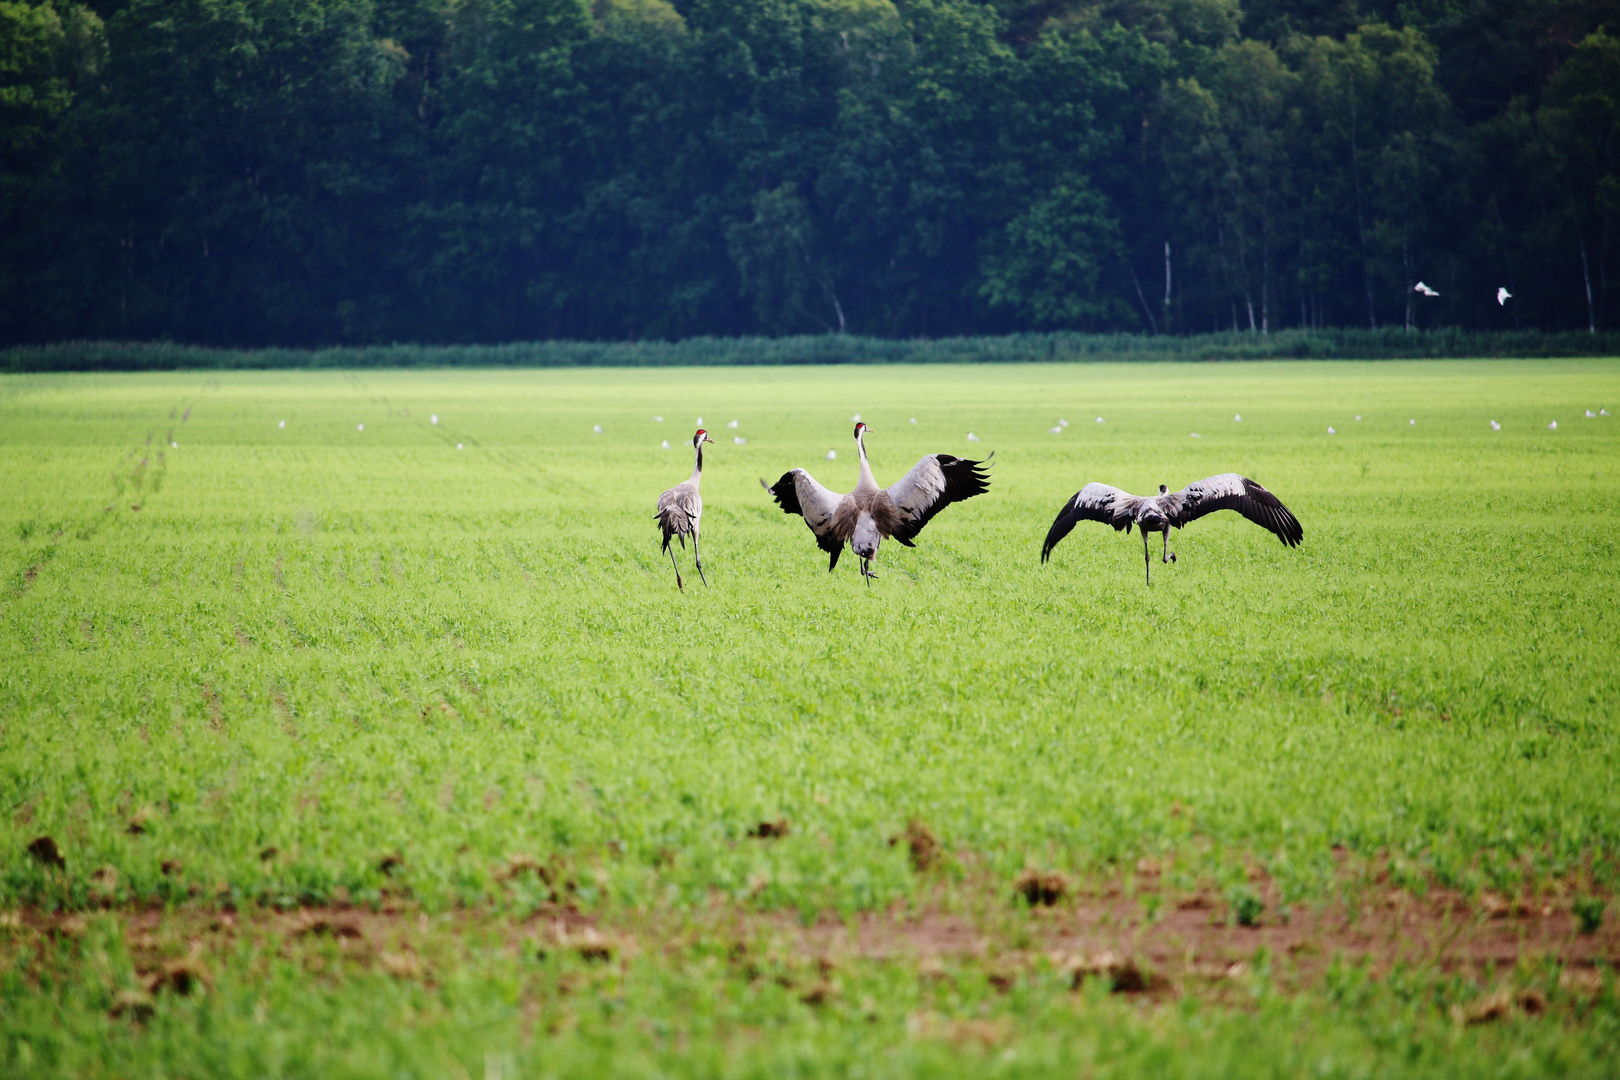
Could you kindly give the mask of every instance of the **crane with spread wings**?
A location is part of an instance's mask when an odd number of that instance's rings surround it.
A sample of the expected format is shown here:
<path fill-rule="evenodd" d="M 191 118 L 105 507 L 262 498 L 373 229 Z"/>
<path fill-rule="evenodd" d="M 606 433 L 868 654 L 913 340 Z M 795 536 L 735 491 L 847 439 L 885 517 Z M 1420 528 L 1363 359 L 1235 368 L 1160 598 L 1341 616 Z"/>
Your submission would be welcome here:
<path fill-rule="evenodd" d="M 1285 546 L 1296 547 L 1303 538 L 1303 528 L 1290 511 L 1265 487 L 1237 473 L 1225 473 L 1196 482 L 1173 494 L 1161 483 L 1157 496 L 1135 496 L 1108 484 L 1090 482 L 1065 503 L 1049 530 L 1040 555 L 1044 564 L 1057 544 L 1081 521 L 1100 521 L 1119 531 L 1129 532 L 1133 525 L 1141 530 L 1148 580 L 1151 584 L 1151 562 L 1147 535 L 1154 530 L 1163 534 L 1163 563 L 1175 562 L 1176 554 L 1168 551 L 1168 538 L 1171 528 L 1182 528 L 1192 521 L 1218 510 L 1235 510 L 1249 520 L 1274 533 Z"/>
<path fill-rule="evenodd" d="M 760 481 L 785 513 L 802 516 L 823 551 L 829 553 L 829 571 L 833 570 L 846 543 L 862 561 L 861 573 L 869 582 L 876 577 L 870 566 L 883 539 L 892 538 L 909 548 L 924 526 L 946 506 L 986 492 L 989 485 L 988 458 L 980 462 L 943 454 L 925 455 L 902 479 L 886 489 L 879 487 L 872 473 L 864 443 L 867 424 L 858 422 L 853 432 L 860 456 L 860 476 L 855 490 L 843 495 L 824 488 L 803 468 L 788 471 L 773 485 Z"/>

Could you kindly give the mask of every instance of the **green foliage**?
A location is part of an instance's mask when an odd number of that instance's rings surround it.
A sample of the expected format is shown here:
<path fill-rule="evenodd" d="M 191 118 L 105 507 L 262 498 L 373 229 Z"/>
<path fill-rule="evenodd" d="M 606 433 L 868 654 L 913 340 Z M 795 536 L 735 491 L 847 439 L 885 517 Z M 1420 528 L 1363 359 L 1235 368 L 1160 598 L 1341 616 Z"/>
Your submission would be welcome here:
<path fill-rule="evenodd" d="M 754 338 L 697 339 L 624 343 L 547 341 L 495 346 L 434 346 L 404 345 L 318 349 L 227 350 L 159 342 L 73 342 L 44 346 L 18 346 L 0 352 L 0 370 L 16 373 L 60 371 L 143 371 L 184 369 L 357 368 L 502 366 L 523 367 L 640 367 L 889 363 L 1006 363 L 1092 361 L 1189 361 L 1320 358 L 1359 359 L 1612 356 L 1620 352 L 1620 335 L 1613 333 L 1470 333 L 1451 329 L 1417 332 L 1328 329 L 1320 331 L 1287 331 L 1266 335 L 1230 333 L 1180 337 L 1066 333 L 1010 335 L 1005 337 L 904 340 L 843 335 Z"/>
<path fill-rule="evenodd" d="M 1358 327 L 1609 328 L 1616 292 L 1613 33 L 1595 0 L 1400 5 L 1217 0 L 781 0 L 744 4 L 690 0 L 144 0 L 97 6 L 7 0 L 0 8 L 0 341 L 85 337 L 290 345 L 645 339 L 820 332 L 936 337 L 1040 330 L 1194 332 Z"/>

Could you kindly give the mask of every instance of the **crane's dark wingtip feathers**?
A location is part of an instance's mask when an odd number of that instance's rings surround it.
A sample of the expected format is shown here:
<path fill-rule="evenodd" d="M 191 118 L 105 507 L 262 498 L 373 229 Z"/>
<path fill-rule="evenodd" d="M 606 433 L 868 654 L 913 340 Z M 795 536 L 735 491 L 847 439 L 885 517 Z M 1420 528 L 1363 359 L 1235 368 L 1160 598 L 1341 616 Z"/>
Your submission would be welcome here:
<path fill-rule="evenodd" d="M 783 474 L 774 486 L 767 484 L 762 477 L 759 482 L 774 498 L 785 514 L 802 516 L 802 511 L 793 477 L 793 471 Z"/>

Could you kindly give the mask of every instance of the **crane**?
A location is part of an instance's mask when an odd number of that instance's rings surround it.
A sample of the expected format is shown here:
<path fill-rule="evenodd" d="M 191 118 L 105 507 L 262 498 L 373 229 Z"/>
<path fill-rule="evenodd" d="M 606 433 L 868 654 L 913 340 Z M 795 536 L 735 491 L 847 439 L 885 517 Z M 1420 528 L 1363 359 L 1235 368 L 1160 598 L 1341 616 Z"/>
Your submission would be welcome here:
<path fill-rule="evenodd" d="M 975 461 L 940 453 L 924 456 L 902 479 L 885 490 L 877 485 L 868 460 L 863 438 L 870 429 L 864 422 L 857 422 L 853 432 L 860 458 L 860 478 L 853 492 L 841 495 L 824 488 L 802 467 L 788 471 L 773 485 L 760 481 L 785 513 L 802 516 L 823 551 L 829 553 L 829 573 L 834 569 L 846 542 L 862 562 L 861 572 L 868 584 L 876 577 L 870 566 L 883 539 L 892 538 L 909 548 L 924 526 L 946 506 L 987 492 L 990 479 L 985 468 L 990 459 Z"/>
<path fill-rule="evenodd" d="M 1128 534 L 1133 524 L 1142 532 L 1147 580 L 1151 584 L 1151 561 L 1148 545 L 1148 533 L 1159 530 L 1164 537 L 1163 563 L 1175 562 L 1176 554 L 1168 551 L 1168 538 L 1171 528 L 1182 528 L 1191 521 L 1218 510 L 1233 510 L 1275 534 L 1284 545 L 1295 548 L 1303 538 L 1302 525 L 1280 501 L 1262 485 L 1237 473 L 1225 473 L 1196 482 L 1173 494 L 1162 483 L 1156 496 L 1140 497 L 1100 482 L 1090 482 L 1065 503 L 1048 532 L 1040 557 L 1044 564 L 1057 544 L 1082 520 L 1100 521 Z"/>
<path fill-rule="evenodd" d="M 684 592 L 684 587 L 674 553 L 670 546 L 671 539 L 678 537 L 684 550 L 686 535 L 691 536 L 696 567 L 705 586 L 699 547 L 699 525 L 702 512 L 702 501 L 699 490 L 703 467 L 703 444 L 715 441 L 699 426 L 692 440 L 696 455 L 693 473 L 689 479 L 662 493 L 658 498 L 656 519 L 662 531 L 662 550 L 669 554 L 675 571 L 678 589 Z"/>

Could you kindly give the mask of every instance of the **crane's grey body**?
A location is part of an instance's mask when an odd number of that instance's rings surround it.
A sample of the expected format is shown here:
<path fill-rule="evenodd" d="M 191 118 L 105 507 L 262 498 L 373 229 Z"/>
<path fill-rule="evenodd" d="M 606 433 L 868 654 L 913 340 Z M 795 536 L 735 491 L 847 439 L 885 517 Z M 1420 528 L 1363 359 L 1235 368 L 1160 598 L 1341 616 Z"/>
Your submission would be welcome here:
<path fill-rule="evenodd" d="M 802 467 L 786 472 L 773 487 L 760 480 L 785 513 L 801 515 L 816 538 L 819 548 L 829 553 L 829 571 L 834 569 L 845 543 L 862 561 L 862 575 L 869 581 L 876 576 L 869 567 L 884 539 L 892 537 L 908 547 L 931 518 L 949 504 L 984 493 L 988 488 L 988 475 L 981 469 L 986 461 L 973 461 L 942 454 L 924 456 L 900 481 L 885 489 L 877 485 L 864 448 L 865 423 L 858 423 L 855 432 L 860 462 L 860 475 L 854 491 L 841 495 L 824 488 Z"/>
<path fill-rule="evenodd" d="M 703 574 L 699 544 L 699 534 L 702 505 L 700 487 L 703 465 L 702 443 L 713 441 L 702 428 L 694 434 L 695 462 L 693 473 L 689 479 L 661 494 L 658 499 L 656 519 L 662 531 L 662 550 L 669 555 L 676 574 L 678 589 L 685 591 L 670 541 L 678 538 L 684 550 L 687 536 L 691 537 L 696 567 L 706 587 L 706 578 Z"/>
<path fill-rule="evenodd" d="M 1171 528 L 1180 528 L 1206 514 L 1225 509 L 1234 510 L 1276 535 L 1285 546 L 1296 547 L 1304 537 L 1301 524 L 1278 499 L 1261 485 L 1237 473 L 1226 473 L 1200 480 L 1173 494 L 1161 483 L 1158 496 L 1136 496 L 1106 484 L 1090 482 L 1067 501 L 1050 528 L 1041 553 L 1041 562 L 1046 562 L 1055 546 L 1082 520 L 1100 521 L 1128 534 L 1133 525 L 1141 531 L 1144 545 L 1144 558 L 1149 584 L 1151 580 L 1151 562 L 1147 534 L 1157 530 L 1163 537 L 1162 563 L 1175 562 L 1176 554 L 1168 551 L 1168 538 Z"/>

